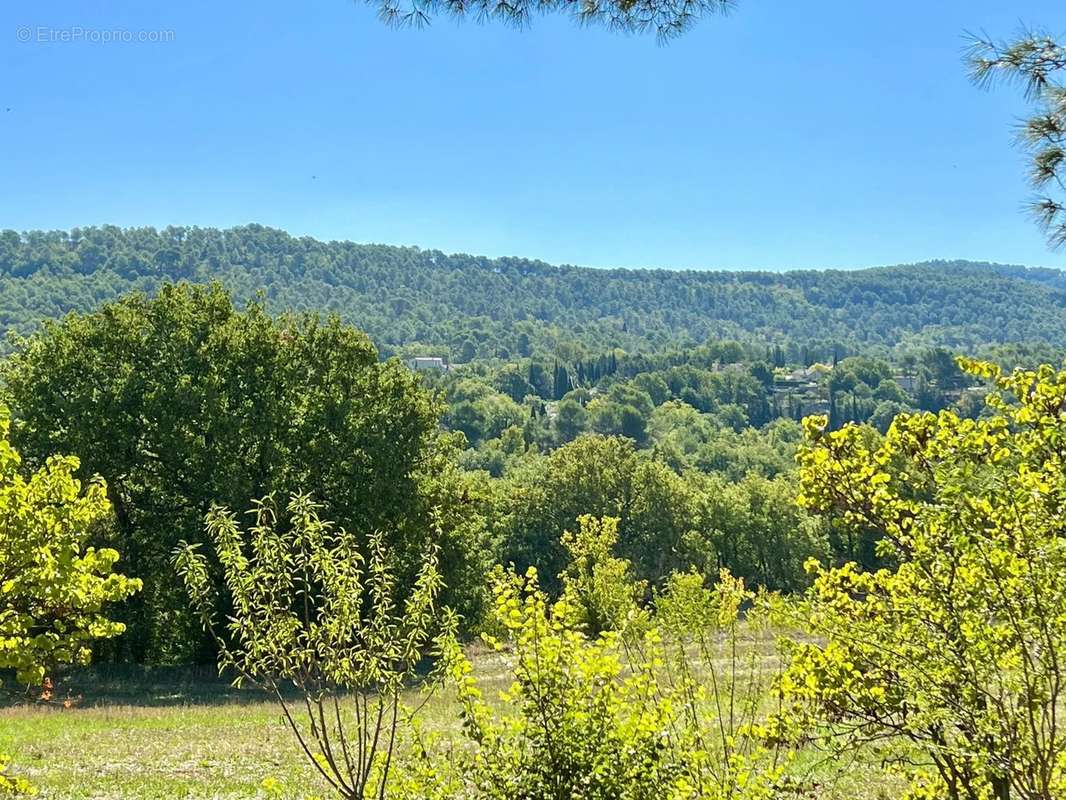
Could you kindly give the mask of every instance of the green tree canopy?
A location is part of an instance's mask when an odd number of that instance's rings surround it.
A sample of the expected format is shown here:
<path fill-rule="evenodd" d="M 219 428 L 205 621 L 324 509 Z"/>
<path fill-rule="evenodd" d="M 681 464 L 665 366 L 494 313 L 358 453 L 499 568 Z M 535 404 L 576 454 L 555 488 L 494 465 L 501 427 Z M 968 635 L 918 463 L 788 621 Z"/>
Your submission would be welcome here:
<path fill-rule="evenodd" d="M 1057 270 L 962 262 L 939 262 L 862 270 L 761 272 L 598 269 L 553 265 L 522 258 L 489 259 L 472 255 L 297 237 L 257 224 L 228 229 L 184 227 L 150 228 L 85 227 L 66 231 L 0 231 L 0 328 L 33 333 L 44 319 L 60 318 L 70 310 L 91 311 L 129 291 L 154 292 L 167 281 L 221 282 L 244 302 L 263 290 L 269 311 L 316 310 L 335 312 L 367 333 L 384 354 L 434 355 L 456 360 L 466 340 L 475 344 L 479 359 L 533 356 L 539 366 L 522 365 L 522 379 L 545 400 L 555 393 L 553 366 L 557 355 L 580 385 L 589 385 L 619 370 L 631 375 L 687 362 L 666 358 L 672 348 L 688 349 L 700 369 L 766 358 L 769 340 L 783 346 L 776 358 L 808 366 L 877 348 L 941 346 L 968 351 L 995 343 L 1041 342 L 1066 347 L 1066 309 L 1060 301 L 1066 277 Z M 519 403 L 525 398 L 520 384 L 500 389 Z M 661 355 L 657 367 L 641 360 L 653 352 Z"/>
<path fill-rule="evenodd" d="M 106 477 L 122 546 L 131 569 L 145 580 L 145 593 L 127 612 L 130 654 L 139 660 L 209 659 L 212 650 L 190 612 L 168 558 L 178 540 L 200 541 L 203 518 L 214 503 L 241 509 L 268 493 L 312 491 L 330 518 L 364 540 L 376 531 L 386 531 L 403 575 L 416 568 L 426 536 L 440 534 L 442 568 L 453 591 L 462 593 L 471 573 L 480 575 L 484 550 L 478 538 L 478 517 L 463 505 L 462 479 L 450 456 L 453 446 L 439 431 L 440 406 L 402 364 L 380 361 L 366 336 L 334 319 L 307 315 L 272 318 L 258 301 L 240 310 L 220 287 L 170 286 L 151 299 L 134 294 L 93 314 L 70 316 L 21 343 L 3 370 L 17 420 L 14 437 L 31 463 L 42 463 L 50 452 L 83 452 L 81 474 Z"/>

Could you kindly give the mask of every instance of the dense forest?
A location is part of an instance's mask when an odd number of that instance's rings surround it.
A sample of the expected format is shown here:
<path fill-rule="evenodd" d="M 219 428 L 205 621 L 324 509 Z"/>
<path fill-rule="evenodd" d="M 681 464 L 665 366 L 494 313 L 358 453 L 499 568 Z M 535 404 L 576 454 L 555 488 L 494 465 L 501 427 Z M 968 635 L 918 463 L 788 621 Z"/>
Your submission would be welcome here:
<path fill-rule="evenodd" d="M 848 272 L 741 273 L 598 270 L 291 237 L 280 231 L 253 226 L 233 230 L 85 228 L 66 233 L 4 233 L 0 239 L 5 324 L 15 330 L 0 376 L 14 418 L 13 439 L 32 465 L 64 451 L 80 455 L 80 476 L 107 478 L 123 557 L 147 586 L 122 614 L 131 630 L 111 657 L 161 663 L 213 658 L 214 649 L 188 614 L 168 558 L 180 538 L 201 538 L 203 516 L 215 502 L 237 509 L 274 491 L 287 496 L 312 486 L 331 519 L 362 535 L 385 528 L 401 553 L 430 524 L 438 525 L 450 601 L 476 629 L 486 599 L 483 576 L 492 563 L 538 567 L 551 590 L 565 561 L 564 535 L 583 513 L 618 518 L 618 549 L 653 590 L 676 568 L 694 567 L 711 577 L 722 567 L 766 587 L 793 592 L 806 586 L 805 558 L 878 566 L 875 537 L 843 533 L 798 509 L 795 460 L 805 416 L 824 415 L 831 431 L 855 421 L 883 434 L 899 413 L 949 410 L 966 419 L 982 415 L 987 384 L 960 370 L 956 354 L 977 354 L 1009 368 L 1061 360 L 1066 340 L 1066 276 L 1057 271 L 961 263 L 939 263 Z"/>
<path fill-rule="evenodd" d="M 0 327 L 27 333 L 43 318 L 55 318 L 71 310 L 88 311 L 131 290 L 153 291 L 164 281 L 221 281 L 241 300 L 263 292 L 269 310 L 327 310 L 367 332 L 384 355 L 424 352 L 461 363 L 476 358 L 528 356 L 535 352 L 553 352 L 564 342 L 595 352 L 617 347 L 633 352 L 692 347 L 708 340 L 727 339 L 771 344 L 799 341 L 852 350 L 939 345 L 960 351 L 991 343 L 1038 341 L 1066 347 L 1066 276 L 1061 271 L 964 262 L 936 262 L 853 271 L 746 272 L 591 269 L 513 258 L 494 259 L 413 248 L 319 241 L 256 225 L 230 229 L 88 227 L 65 232 L 0 233 Z"/>

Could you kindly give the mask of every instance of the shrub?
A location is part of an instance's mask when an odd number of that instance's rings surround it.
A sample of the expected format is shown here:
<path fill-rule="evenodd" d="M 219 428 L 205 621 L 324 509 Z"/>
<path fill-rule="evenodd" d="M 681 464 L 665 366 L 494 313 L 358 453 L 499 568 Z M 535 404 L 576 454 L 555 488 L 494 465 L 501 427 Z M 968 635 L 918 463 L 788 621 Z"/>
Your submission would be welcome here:
<path fill-rule="evenodd" d="M 646 582 L 634 580 L 630 561 L 613 556 L 618 536 L 618 518 L 610 517 L 599 518 L 583 514 L 578 520 L 578 533 L 564 532 L 561 542 L 569 555 L 569 562 L 560 577 L 563 587 L 563 596 L 567 601 L 565 607 L 574 614 L 574 621 L 580 625 L 586 635 L 594 637 L 605 631 L 632 631 L 644 627 L 646 614 L 640 608 L 647 586 Z"/>
<path fill-rule="evenodd" d="M 26 779 L 19 776 L 13 775 L 9 772 L 9 760 L 7 756 L 0 754 L 0 797 L 12 795 L 31 795 L 36 793 L 35 789 Z"/>
<path fill-rule="evenodd" d="M 539 587 L 534 568 L 522 576 L 499 572 L 494 579 L 495 617 L 504 634 L 485 638 L 494 649 L 510 658 L 513 681 L 500 711 L 483 697 L 468 660 L 455 640 L 444 646 L 446 669 L 460 699 L 462 726 L 471 748 L 450 754 L 459 796 L 485 800 L 702 800 L 771 798 L 786 790 L 786 752 L 764 742 L 764 729 L 757 723 L 764 686 L 755 650 L 740 648 L 739 604 L 752 598 L 741 583 L 726 575 L 716 591 L 705 590 L 699 575 L 675 576 L 658 600 L 661 611 L 642 632 L 606 630 L 589 637 L 567 594 L 553 604 Z"/>
<path fill-rule="evenodd" d="M 54 456 L 27 478 L 21 473 L 21 457 L 8 441 L 9 412 L 0 405 L 0 669 L 13 669 L 20 683 L 39 685 L 52 665 L 89 663 L 91 642 L 116 636 L 123 632 L 125 625 L 109 620 L 104 613 L 105 604 L 124 600 L 142 587 L 140 581 L 111 571 L 120 555 L 113 549 L 87 546 L 91 535 L 108 521 L 110 508 L 104 483 L 97 479 L 84 486 L 74 476 L 79 466 L 78 458 Z"/>
<path fill-rule="evenodd" d="M 817 642 L 797 644 L 779 688 L 791 705 L 789 716 L 813 727 L 821 743 L 846 750 L 887 741 L 909 773 L 914 797 L 977 798 L 1053 798 L 1066 791 L 1066 740 L 1061 729 L 1066 641 L 1066 372 L 1047 367 L 1004 375 L 994 365 L 962 361 L 968 372 L 995 382 L 987 419 L 961 419 L 952 412 L 898 416 L 884 438 L 873 440 L 854 425 L 829 433 L 823 420 L 807 420 L 808 447 L 800 454 L 804 504 L 851 526 L 878 532 L 882 556 L 898 567 L 867 573 L 850 564 L 832 570 L 811 563 L 816 580 L 809 594 L 809 626 Z"/>
<path fill-rule="evenodd" d="M 232 597 L 233 613 L 223 631 L 216 628 L 217 597 L 208 574 L 208 561 L 196 545 L 182 545 L 174 556 L 188 592 L 205 625 L 218 639 L 220 668 L 235 670 L 238 684 L 246 680 L 274 696 L 301 748 L 326 781 L 340 796 L 354 800 L 385 797 L 399 735 L 412 713 L 401 704 L 401 691 L 415 676 L 434 630 L 454 631 L 455 618 L 435 612 L 435 601 L 441 589 L 435 547 L 428 547 L 416 580 L 402 605 L 396 601 L 397 585 L 391 560 L 382 535 L 372 536 L 364 554 L 351 536 L 318 517 L 319 508 L 307 495 L 294 496 L 281 516 L 270 497 L 255 508 L 256 522 L 248 532 L 240 530 L 232 513 L 217 508 L 208 515 L 208 529 Z"/>

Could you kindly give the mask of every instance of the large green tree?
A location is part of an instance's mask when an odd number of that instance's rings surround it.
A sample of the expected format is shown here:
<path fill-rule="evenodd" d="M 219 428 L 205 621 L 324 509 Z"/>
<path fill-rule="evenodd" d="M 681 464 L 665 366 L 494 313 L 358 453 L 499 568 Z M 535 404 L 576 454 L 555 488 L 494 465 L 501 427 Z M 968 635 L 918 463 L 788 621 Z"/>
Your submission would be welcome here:
<path fill-rule="evenodd" d="M 170 553 L 179 539 L 199 540 L 204 516 L 214 503 L 245 509 L 253 499 L 275 492 L 311 491 L 330 516 L 357 537 L 384 531 L 401 575 L 414 569 L 426 535 L 440 535 L 442 567 L 453 590 L 461 593 L 482 560 L 477 517 L 464 507 L 462 479 L 450 458 L 451 444 L 439 431 L 440 406 L 399 362 L 382 362 L 366 336 L 334 319 L 308 315 L 272 318 L 257 301 L 240 310 L 219 286 L 168 285 L 152 299 L 135 293 L 92 314 L 69 316 L 19 344 L 3 371 L 17 420 L 13 436 L 33 464 L 55 451 L 83 453 L 81 474 L 105 477 L 127 566 L 145 580 L 145 593 L 126 609 L 128 656 L 150 660 L 181 660 L 211 656 L 170 565 Z"/>

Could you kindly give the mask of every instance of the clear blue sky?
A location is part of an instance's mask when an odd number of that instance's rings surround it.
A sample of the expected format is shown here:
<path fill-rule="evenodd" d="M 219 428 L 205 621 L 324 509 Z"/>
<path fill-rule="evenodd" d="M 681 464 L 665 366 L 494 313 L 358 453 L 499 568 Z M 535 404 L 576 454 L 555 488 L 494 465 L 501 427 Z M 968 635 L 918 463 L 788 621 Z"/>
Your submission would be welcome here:
<path fill-rule="evenodd" d="M 1013 90 L 979 91 L 968 82 L 961 59 L 964 30 L 1010 35 L 1023 22 L 1066 34 L 1066 5 L 1060 0 L 908 0 L 898 3 L 846 0 L 740 0 L 729 18 L 707 18 L 686 36 L 662 48 L 653 39 L 579 28 L 562 19 L 539 19 L 529 31 L 437 20 L 429 29 L 397 31 L 381 26 L 370 7 L 352 0 L 198 0 L 169 4 L 89 0 L 4 0 L 0 19 L 0 228 L 66 228 L 89 224 L 230 226 L 253 221 L 320 238 L 403 244 L 490 255 L 517 255 L 585 265 L 705 268 L 849 267 L 943 258 L 963 258 L 1066 267 L 1066 253 L 1047 252 L 1041 234 L 1021 210 L 1029 193 L 1011 127 L 1025 108 Z M 36 41 L 79 27 L 84 31 L 173 31 L 168 42 Z M 33 41 L 19 42 L 21 28 L 31 29 Z"/>

